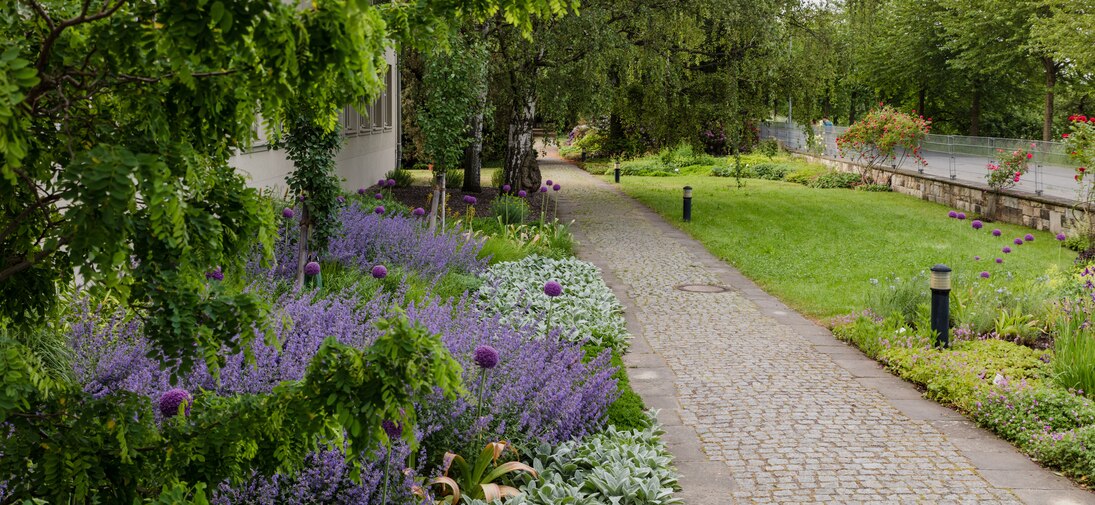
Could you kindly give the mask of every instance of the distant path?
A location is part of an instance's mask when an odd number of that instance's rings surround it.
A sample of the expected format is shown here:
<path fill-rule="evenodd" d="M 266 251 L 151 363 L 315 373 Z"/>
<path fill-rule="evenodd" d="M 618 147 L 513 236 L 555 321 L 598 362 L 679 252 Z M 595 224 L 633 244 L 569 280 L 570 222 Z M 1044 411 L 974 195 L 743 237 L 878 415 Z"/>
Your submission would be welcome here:
<path fill-rule="evenodd" d="M 650 407 L 659 408 L 667 439 L 682 475 L 683 496 L 688 504 L 767 503 L 915 503 L 936 504 L 1095 503 L 1095 496 L 1029 461 L 1003 441 L 969 423 L 961 415 L 921 397 L 916 390 L 755 286 L 737 271 L 708 253 L 701 245 L 613 187 L 555 157 L 549 149 L 549 158 L 539 160 L 545 178 L 562 184 L 559 207 L 563 220 L 574 220 L 579 256 L 598 265 L 626 308 L 629 328 L 635 337 L 625 358 L 634 387 Z M 723 293 L 689 293 L 673 287 L 686 284 L 728 287 Z"/>

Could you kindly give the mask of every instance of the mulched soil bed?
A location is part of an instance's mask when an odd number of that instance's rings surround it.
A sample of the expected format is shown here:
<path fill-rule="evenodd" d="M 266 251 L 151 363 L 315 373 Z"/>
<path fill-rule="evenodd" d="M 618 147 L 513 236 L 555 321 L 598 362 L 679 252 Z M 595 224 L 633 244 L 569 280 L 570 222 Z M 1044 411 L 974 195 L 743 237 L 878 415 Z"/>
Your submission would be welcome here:
<path fill-rule="evenodd" d="M 449 188 L 448 193 L 448 213 L 466 214 L 468 206 L 463 199 L 466 194 L 476 197 L 475 212 L 476 216 L 481 217 L 491 216 L 491 203 L 502 193 L 496 188 L 483 187 L 481 193 L 466 193 L 458 189 Z M 430 200 L 434 189 L 430 186 L 424 186 L 415 185 L 408 187 L 396 188 L 392 189 L 392 198 L 411 208 L 421 207 L 428 212 L 430 208 Z M 529 219 L 535 219 L 539 214 L 541 200 L 545 198 L 544 194 L 537 192 L 526 198 L 530 206 Z M 545 214 L 548 221 L 554 219 L 554 203 L 548 192 Z M 380 187 L 374 186 L 367 188 L 366 194 L 371 195 L 382 191 Z"/>

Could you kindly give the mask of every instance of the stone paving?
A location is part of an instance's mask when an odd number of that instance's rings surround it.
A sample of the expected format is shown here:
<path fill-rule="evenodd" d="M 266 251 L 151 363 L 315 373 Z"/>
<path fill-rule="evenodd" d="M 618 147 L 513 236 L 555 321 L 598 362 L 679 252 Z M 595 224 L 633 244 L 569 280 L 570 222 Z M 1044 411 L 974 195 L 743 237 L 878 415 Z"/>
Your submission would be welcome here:
<path fill-rule="evenodd" d="M 545 177 L 561 183 L 560 214 L 564 221 L 574 220 L 579 256 L 600 266 L 627 309 L 628 322 L 635 339 L 626 360 L 634 386 L 650 407 L 660 408 L 667 441 L 681 471 L 682 497 L 690 504 L 757 503 L 1091 503 L 1093 495 L 1044 470 L 951 411 L 924 399 L 912 388 L 771 297 L 678 230 L 608 184 L 568 164 L 549 158 L 540 161 Z M 695 293 L 674 289 L 686 284 L 728 287 L 724 293 Z"/>

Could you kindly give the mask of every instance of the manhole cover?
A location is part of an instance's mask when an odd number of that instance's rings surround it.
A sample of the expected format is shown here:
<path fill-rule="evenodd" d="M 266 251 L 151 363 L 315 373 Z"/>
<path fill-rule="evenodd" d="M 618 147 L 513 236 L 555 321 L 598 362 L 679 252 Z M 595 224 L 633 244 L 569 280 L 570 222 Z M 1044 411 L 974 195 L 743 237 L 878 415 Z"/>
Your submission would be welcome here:
<path fill-rule="evenodd" d="M 720 286 L 695 284 L 686 284 L 677 286 L 676 289 L 687 292 L 704 293 L 721 293 L 727 291 L 727 288 Z"/>

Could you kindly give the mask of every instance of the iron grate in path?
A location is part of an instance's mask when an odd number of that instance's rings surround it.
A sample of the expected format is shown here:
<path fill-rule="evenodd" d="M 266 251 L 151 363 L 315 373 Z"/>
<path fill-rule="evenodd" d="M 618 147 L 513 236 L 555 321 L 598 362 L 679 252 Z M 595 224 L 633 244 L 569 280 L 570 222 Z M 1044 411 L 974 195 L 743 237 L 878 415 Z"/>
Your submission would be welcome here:
<path fill-rule="evenodd" d="M 676 286 L 675 289 L 686 292 L 701 293 L 722 293 L 728 291 L 728 288 L 722 286 L 699 284 L 684 284 Z"/>

